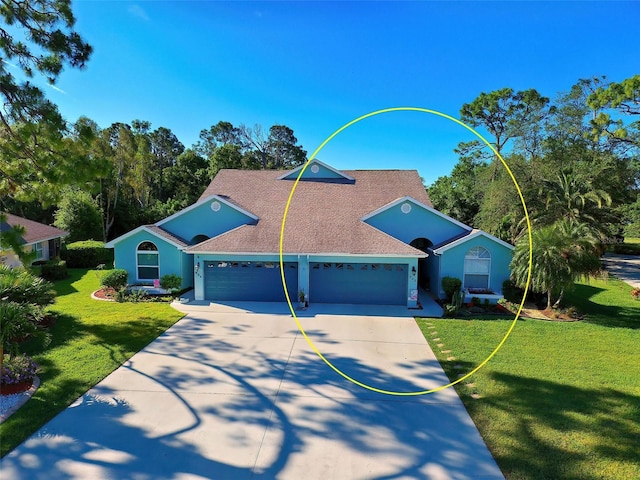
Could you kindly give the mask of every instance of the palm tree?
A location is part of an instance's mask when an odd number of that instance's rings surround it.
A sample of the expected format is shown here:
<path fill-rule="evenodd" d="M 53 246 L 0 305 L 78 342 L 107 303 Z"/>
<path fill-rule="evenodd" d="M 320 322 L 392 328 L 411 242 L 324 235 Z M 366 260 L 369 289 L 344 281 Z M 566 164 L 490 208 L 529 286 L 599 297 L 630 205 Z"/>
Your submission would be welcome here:
<path fill-rule="evenodd" d="M 547 309 L 554 308 L 560 304 L 565 291 L 581 278 L 595 275 L 601 268 L 599 257 L 597 252 L 598 240 L 590 226 L 564 219 L 549 226 L 537 227 L 532 230 L 533 255 L 533 263 L 531 275 L 531 290 L 547 294 Z M 523 237 L 517 242 L 511 265 L 512 278 L 519 287 L 525 287 L 529 265 L 529 243 L 527 237 Z M 552 301 L 557 297 L 554 305 Z"/>
<path fill-rule="evenodd" d="M 2 372 L 5 348 L 12 357 L 17 353 L 20 340 L 32 336 L 37 336 L 45 333 L 41 331 L 33 320 L 34 310 L 34 306 L 26 304 L 21 304 L 10 301 L 0 301 L 0 372 Z"/>
<path fill-rule="evenodd" d="M 10 268 L 4 265 L 0 265 L 0 299 L 7 301 L 12 301 L 23 304 L 35 304 L 43 307 L 54 303 L 56 294 L 51 283 L 40 278 L 32 274 L 27 270 L 23 268 Z"/>
<path fill-rule="evenodd" d="M 534 217 L 534 222 L 543 225 L 550 225 L 561 219 L 565 219 L 575 224 L 584 224 L 588 226 L 596 233 L 602 236 L 606 236 L 605 224 L 615 219 L 610 218 L 610 213 L 606 207 L 611 206 L 612 201 L 611 197 L 606 191 L 594 188 L 592 184 L 585 180 L 581 180 L 575 175 L 563 172 L 557 175 L 555 180 L 543 180 L 543 185 L 539 193 L 544 199 L 544 205 Z"/>

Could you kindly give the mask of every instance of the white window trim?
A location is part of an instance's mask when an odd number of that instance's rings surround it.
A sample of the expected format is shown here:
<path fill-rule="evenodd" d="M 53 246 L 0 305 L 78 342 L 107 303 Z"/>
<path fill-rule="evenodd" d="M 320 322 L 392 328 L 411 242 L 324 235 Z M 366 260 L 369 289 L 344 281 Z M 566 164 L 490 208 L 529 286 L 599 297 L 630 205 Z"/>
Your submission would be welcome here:
<path fill-rule="evenodd" d="M 42 260 L 44 257 L 44 248 L 42 243 L 38 241 L 38 243 L 33 244 L 33 251 L 36 252 L 36 256 L 34 260 L 35 261 Z"/>
<path fill-rule="evenodd" d="M 136 256 L 135 254 L 136 262 L 136 280 L 140 282 L 148 282 L 153 280 L 160 279 L 160 272 L 159 251 L 157 246 L 154 242 L 147 240 L 143 240 L 145 241 L 140 242 L 136 248 Z M 157 264 L 158 274 L 157 278 L 151 279 L 146 279 L 148 278 L 143 279 L 139 277 L 139 266 L 146 267 L 154 267 L 147 265 L 139 265 L 138 260 L 138 254 L 140 253 L 151 254 L 155 254 L 157 257 Z M 144 243 L 151 243 L 156 247 L 156 251 L 148 250 L 139 250 L 139 247 Z"/>
<path fill-rule="evenodd" d="M 469 249 L 465 254 L 463 266 L 463 284 L 462 288 L 465 290 L 469 288 L 466 284 L 466 274 L 467 276 L 466 265 L 467 256 L 473 249 L 481 248 L 487 252 L 489 256 L 488 258 L 473 257 L 473 259 L 486 261 L 488 263 L 487 284 L 486 289 L 491 290 L 491 277 L 492 267 L 491 262 L 492 258 L 491 253 L 486 247 L 476 246 Z M 470 275 L 480 275 L 478 274 L 470 273 Z"/>

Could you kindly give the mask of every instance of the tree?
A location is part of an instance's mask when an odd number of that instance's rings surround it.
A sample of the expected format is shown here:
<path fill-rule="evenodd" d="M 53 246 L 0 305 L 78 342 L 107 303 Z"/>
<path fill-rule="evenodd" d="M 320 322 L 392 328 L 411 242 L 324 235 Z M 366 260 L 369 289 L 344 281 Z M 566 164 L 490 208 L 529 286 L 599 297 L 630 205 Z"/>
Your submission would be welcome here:
<path fill-rule="evenodd" d="M 255 167 L 263 169 L 285 169 L 294 168 L 303 164 L 306 160 L 306 152 L 301 146 L 297 145 L 297 139 L 294 134 L 292 129 L 284 125 L 273 125 L 269 130 L 269 134 L 265 135 L 261 125 L 255 125 L 252 129 L 242 124 L 239 129 L 240 131 L 240 137 L 244 144 L 251 149 L 244 154 L 251 160 L 244 162 L 250 168 Z"/>
<path fill-rule="evenodd" d="M 483 193 L 479 180 L 487 166 L 486 162 L 481 157 L 480 152 L 473 148 L 473 144 L 461 143 L 455 151 L 461 156 L 453 169 L 451 175 L 440 177 L 431 185 L 427 189 L 430 198 L 435 208 L 444 213 L 468 225 L 474 225 L 476 216 L 480 209 Z"/>
<path fill-rule="evenodd" d="M 70 233 L 66 240 L 71 243 L 83 240 L 99 240 L 103 239 L 102 213 L 98 203 L 88 192 L 82 191 L 76 188 L 68 188 L 63 194 L 56 213 L 54 225 Z"/>
<path fill-rule="evenodd" d="M 49 83 L 54 83 L 66 65 L 76 68 L 83 68 L 93 50 L 73 29 L 75 20 L 70 7 L 70 0 L 24 0 L 22 1 L 1 1 L 0 14 L 5 23 L 0 26 L 0 53 L 0 96 L 2 100 L 0 107 L 0 194 L 35 198 L 42 194 L 49 198 L 52 187 L 85 173 L 83 169 L 76 168 L 81 159 L 74 150 L 72 143 L 65 141 L 64 135 L 67 131 L 67 125 L 54 104 L 46 99 L 42 91 L 30 82 L 36 72 L 44 76 Z M 10 69 L 19 69 L 29 79 L 23 82 L 17 81 Z"/>
<path fill-rule="evenodd" d="M 73 29 L 75 20 L 70 7 L 70 0 L 40 0 L 4 1 L 0 5 L 0 14 L 4 22 L 0 26 L 0 130 L 0 196 L 10 195 L 15 198 L 49 200 L 55 195 L 55 187 L 71 178 L 94 174 L 90 169 L 76 168 L 82 160 L 73 143 L 63 137 L 68 127 L 54 104 L 46 99 L 42 91 L 30 82 L 36 72 L 44 76 L 48 82 L 54 83 L 66 65 L 76 68 L 83 68 L 93 50 Z M 8 229 L 0 232 L 0 242 L 20 250 L 17 245 L 12 244 L 14 237 Z M 19 69 L 30 80 L 19 82 L 11 72 L 11 68 Z M 0 213 L 0 222 L 7 220 Z"/>
<path fill-rule="evenodd" d="M 306 160 L 307 152 L 299 145 L 292 129 L 284 125 L 274 125 L 270 127 L 268 139 L 267 148 L 269 161 L 266 167 L 263 163 L 263 168 L 282 169 L 291 169 L 304 164 Z"/>
<path fill-rule="evenodd" d="M 233 126 L 230 122 L 221 121 L 212 126 L 207 130 L 201 130 L 199 137 L 200 139 L 194 148 L 195 152 L 204 157 L 211 158 L 218 147 L 224 145 L 236 145 L 241 150 L 245 148 L 241 137 L 240 129 Z"/>
<path fill-rule="evenodd" d="M 178 209 L 183 208 L 195 202 L 207 186 L 210 179 L 207 160 L 198 154 L 194 150 L 188 149 L 177 157 L 175 165 L 165 168 L 164 172 L 164 176 L 167 187 L 166 191 L 172 200 L 180 205 Z"/>
<path fill-rule="evenodd" d="M 594 187 L 590 181 L 581 181 L 577 176 L 570 173 L 559 172 L 554 180 L 543 180 L 543 187 L 540 191 L 540 195 L 545 199 L 544 209 L 536 213 L 535 219 L 542 224 L 550 225 L 560 219 L 564 219 L 574 224 L 582 224 L 590 228 L 593 233 L 600 234 L 602 238 L 607 236 L 606 224 L 611 222 L 611 218 L 607 218 L 608 211 L 604 208 L 611 206 L 611 196 L 603 190 Z"/>
<path fill-rule="evenodd" d="M 168 198 L 165 192 L 164 178 L 163 177 L 165 169 L 172 166 L 176 163 L 178 156 L 183 153 L 185 149 L 184 145 L 180 142 L 172 131 L 164 127 L 160 127 L 152 132 L 149 137 L 150 143 L 150 148 L 154 163 L 153 168 L 153 182 L 155 186 L 156 194 L 156 198 L 162 202 Z"/>
<path fill-rule="evenodd" d="M 562 220 L 552 225 L 532 228 L 533 262 L 530 287 L 533 291 L 547 294 L 547 308 L 557 307 L 562 300 L 564 292 L 568 289 L 578 280 L 582 278 L 595 275 L 601 268 L 599 257 L 597 250 L 598 240 L 593 234 L 592 230 L 583 224 L 575 223 L 568 220 Z M 523 236 L 516 244 L 510 268 L 513 281 L 521 288 L 525 288 L 529 264 L 529 242 L 527 236 Z"/>
<path fill-rule="evenodd" d="M 98 154 L 109 163 L 110 170 L 108 175 L 101 181 L 99 198 L 103 215 L 103 229 L 105 241 L 110 238 L 111 230 L 115 222 L 119 204 L 123 197 L 123 191 L 127 185 L 126 181 L 134 164 L 137 150 L 136 140 L 130 126 L 122 123 L 114 123 L 108 128 L 101 131 L 99 141 L 97 145 Z"/>
<path fill-rule="evenodd" d="M 299 145 L 292 129 L 284 125 L 273 125 L 266 134 L 261 125 L 256 125 L 252 128 L 242 125 L 235 127 L 229 122 L 222 121 L 206 130 L 202 130 L 200 134 L 200 140 L 195 147 L 196 152 L 204 156 L 209 160 L 211 177 L 215 176 L 220 169 L 225 168 L 254 169 L 285 169 L 294 168 L 305 163 L 307 152 Z"/>
<path fill-rule="evenodd" d="M 488 93 L 482 93 L 471 103 L 463 105 L 460 112 L 461 118 L 464 122 L 474 127 L 483 126 L 494 139 L 493 144 L 496 151 L 501 154 L 506 144 L 512 139 L 529 135 L 530 148 L 533 148 L 534 139 L 540 135 L 540 123 L 550 112 L 548 107 L 549 99 L 542 96 L 534 89 L 515 92 L 510 88 L 505 88 Z"/>
<path fill-rule="evenodd" d="M 613 118 L 611 113 L 624 116 L 640 116 L 640 73 L 619 83 L 612 82 L 606 86 L 600 86 L 588 97 L 587 104 L 595 112 L 591 124 L 594 137 L 605 137 L 615 145 L 622 145 L 628 148 L 638 149 L 640 145 L 640 121 L 637 120 L 625 126 L 623 118 Z"/>

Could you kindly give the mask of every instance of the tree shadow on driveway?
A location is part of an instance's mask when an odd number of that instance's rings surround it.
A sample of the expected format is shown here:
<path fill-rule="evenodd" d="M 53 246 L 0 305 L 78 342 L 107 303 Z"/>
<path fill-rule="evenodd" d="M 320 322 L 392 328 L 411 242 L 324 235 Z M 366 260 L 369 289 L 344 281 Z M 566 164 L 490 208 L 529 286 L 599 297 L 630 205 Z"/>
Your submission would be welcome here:
<path fill-rule="evenodd" d="M 390 396 L 362 389 L 337 375 L 314 354 L 298 334 L 285 329 L 280 336 L 251 335 L 250 327 L 224 336 L 211 335 L 206 320 L 198 320 L 168 331 L 2 460 L 2 472 L 12 479 L 129 478 L 296 479 L 503 478 L 458 398 L 451 389 L 437 394 L 417 397 Z M 382 368 L 349 353 L 350 343 L 323 337 L 323 347 L 334 349 L 328 353 L 333 363 L 356 378 L 401 391 L 420 391 L 429 382 L 441 384 L 444 377 L 434 358 L 412 362 L 405 358 L 385 359 L 407 373 L 402 377 L 393 376 Z"/>

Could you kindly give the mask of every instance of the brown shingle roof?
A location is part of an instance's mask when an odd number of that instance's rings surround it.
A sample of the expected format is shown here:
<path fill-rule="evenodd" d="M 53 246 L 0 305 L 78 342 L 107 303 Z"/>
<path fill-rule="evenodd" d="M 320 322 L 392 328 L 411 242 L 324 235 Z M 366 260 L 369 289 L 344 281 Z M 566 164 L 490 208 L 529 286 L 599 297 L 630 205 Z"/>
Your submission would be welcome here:
<path fill-rule="evenodd" d="M 6 225 L 4 221 L 0 228 L 5 231 L 7 225 L 13 228 L 18 225 L 24 227 L 25 233 L 22 237 L 25 244 L 31 244 L 55 238 L 63 237 L 69 234 L 66 231 L 34 221 L 30 220 L 11 214 L 6 214 Z"/>
<path fill-rule="evenodd" d="M 430 200 L 416 170 L 359 170 L 343 172 L 355 179 L 353 184 L 310 181 L 299 181 L 287 215 L 283 252 L 288 253 L 325 253 L 387 255 L 422 255 L 419 251 L 361 221 L 363 216 L 401 197 L 409 196 L 430 206 Z M 234 204 L 258 216 L 260 221 L 255 225 L 243 226 L 208 240 L 188 249 L 192 253 L 218 252 L 233 253 L 274 253 L 279 251 L 280 228 L 285 207 L 294 181 L 277 179 L 286 171 L 272 171 L 221 170 L 202 195 L 200 199 L 219 194 Z"/>

